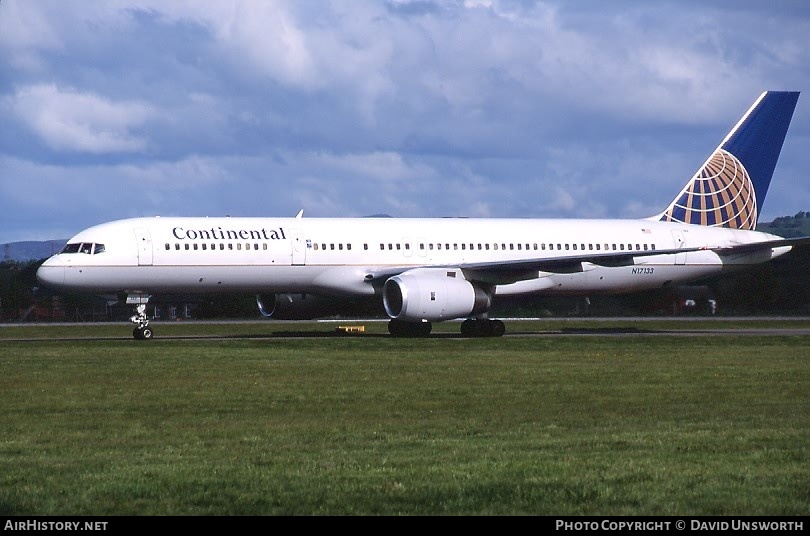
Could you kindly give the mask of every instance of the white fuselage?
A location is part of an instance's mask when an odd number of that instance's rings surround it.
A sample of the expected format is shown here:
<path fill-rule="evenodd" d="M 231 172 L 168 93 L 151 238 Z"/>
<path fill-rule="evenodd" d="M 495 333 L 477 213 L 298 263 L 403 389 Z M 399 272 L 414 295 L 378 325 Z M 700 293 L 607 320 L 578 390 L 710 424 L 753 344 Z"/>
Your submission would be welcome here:
<path fill-rule="evenodd" d="M 644 220 L 469 219 L 317 218 L 156 218 L 123 219 L 89 228 L 68 241 L 74 247 L 47 260 L 37 273 L 41 281 L 51 287 L 99 293 L 121 292 L 151 294 L 166 292 L 259 292 L 370 296 L 380 293 L 380 278 L 420 268 L 473 266 L 478 278 L 489 278 L 496 295 L 617 293 L 654 288 L 713 275 L 725 267 L 762 263 L 789 251 L 789 247 L 770 248 L 763 251 L 722 257 L 710 249 L 779 239 L 766 233 Z M 533 259 L 555 259 L 601 253 L 663 251 L 683 248 L 689 252 L 636 257 L 631 265 L 606 267 L 587 262 L 572 273 L 531 269 L 513 273 L 500 271 L 487 275 L 486 265 Z"/>

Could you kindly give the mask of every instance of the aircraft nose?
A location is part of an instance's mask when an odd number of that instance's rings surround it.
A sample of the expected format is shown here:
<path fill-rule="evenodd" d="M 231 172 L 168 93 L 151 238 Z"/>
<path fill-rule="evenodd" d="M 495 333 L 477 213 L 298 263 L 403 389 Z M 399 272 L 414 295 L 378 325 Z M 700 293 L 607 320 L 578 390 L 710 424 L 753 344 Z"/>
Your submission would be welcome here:
<path fill-rule="evenodd" d="M 45 261 L 36 272 L 36 277 L 41 284 L 47 287 L 58 287 L 64 284 L 65 278 L 65 266 L 57 266 L 49 265 L 49 261 Z"/>

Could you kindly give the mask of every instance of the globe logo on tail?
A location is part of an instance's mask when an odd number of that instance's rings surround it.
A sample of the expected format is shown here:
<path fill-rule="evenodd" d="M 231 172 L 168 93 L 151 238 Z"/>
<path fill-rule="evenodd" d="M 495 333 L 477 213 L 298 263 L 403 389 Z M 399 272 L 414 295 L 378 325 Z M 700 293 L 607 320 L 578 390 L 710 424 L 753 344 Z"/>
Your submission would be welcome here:
<path fill-rule="evenodd" d="M 680 195 L 662 216 L 660 221 L 668 221 L 699 225 L 724 227 L 751 230 L 755 229 L 757 220 L 757 207 L 755 191 L 747 170 L 735 156 L 719 148 L 696 174 Z"/>

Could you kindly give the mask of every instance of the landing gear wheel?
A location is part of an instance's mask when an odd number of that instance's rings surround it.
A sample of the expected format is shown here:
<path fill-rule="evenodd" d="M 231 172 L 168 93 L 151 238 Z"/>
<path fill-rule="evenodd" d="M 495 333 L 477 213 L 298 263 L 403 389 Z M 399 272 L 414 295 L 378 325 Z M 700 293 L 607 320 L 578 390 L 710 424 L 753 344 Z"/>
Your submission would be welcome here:
<path fill-rule="evenodd" d="M 463 337 L 474 337 L 478 336 L 478 321 L 471 319 L 467 319 L 462 322 L 460 330 Z"/>
<path fill-rule="evenodd" d="M 490 329 L 491 327 L 491 336 L 496 337 L 500 337 L 504 335 L 506 330 L 505 325 L 501 320 L 491 320 Z"/>
<path fill-rule="evenodd" d="M 137 327 L 133 329 L 133 337 L 137 340 L 151 340 L 154 334 L 152 329 L 147 326 L 141 328 Z"/>
<path fill-rule="evenodd" d="M 432 324 L 429 322 L 409 322 L 393 319 L 388 323 L 388 330 L 391 335 L 397 337 L 425 337 L 429 336 L 432 330 Z"/>
<path fill-rule="evenodd" d="M 478 319 L 467 319 L 461 323 L 461 335 L 465 337 L 502 337 L 505 333 L 505 325 L 501 320 Z"/>

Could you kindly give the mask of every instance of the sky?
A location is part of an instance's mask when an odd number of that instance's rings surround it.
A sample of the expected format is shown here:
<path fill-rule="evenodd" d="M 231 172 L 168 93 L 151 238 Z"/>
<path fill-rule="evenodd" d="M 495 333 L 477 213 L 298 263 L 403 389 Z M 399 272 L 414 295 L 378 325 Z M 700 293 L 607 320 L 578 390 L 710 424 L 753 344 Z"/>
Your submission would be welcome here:
<path fill-rule="evenodd" d="M 662 212 L 763 90 L 802 90 L 760 221 L 810 209 L 810 2 L 797 1 L 682 1 L 374 0 L 309 1 L 185 0 L 0 0 L 0 243 L 68 238 L 87 227 L 114 219 L 144 216 L 258 216 L 351 217 L 384 214 L 396 217 L 642 218 Z"/>

